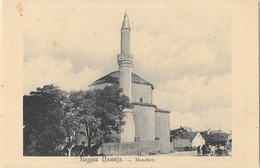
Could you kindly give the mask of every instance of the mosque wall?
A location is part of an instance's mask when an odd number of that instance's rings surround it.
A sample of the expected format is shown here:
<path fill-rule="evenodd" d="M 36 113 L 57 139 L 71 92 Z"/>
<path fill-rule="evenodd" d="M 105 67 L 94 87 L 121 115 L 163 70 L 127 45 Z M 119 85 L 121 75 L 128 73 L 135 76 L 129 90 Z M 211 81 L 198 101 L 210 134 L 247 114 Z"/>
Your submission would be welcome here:
<path fill-rule="evenodd" d="M 135 126 L 135 137 L 140 137 L 141 142 L 142 141 L 149 140 L 154 140 L 155 138 L 155 114 L 154 110 L 155 110 L 153 106 L 145 106 L 135 105 L 135 106 L 132 110 Z"/>
<path fill-rule="evenodd" d="M 155 114 L 155 137 L 158 137 L 160 139 L 162 151 L 164 153 L 169 153 L 170 151 L 171 146 L 170 141 L 170 113 L 168 112 L 156 111 Z"/>
<path fill-rule="evenodd" d="M 141 98 L 143 103 L 152 103 L 152 90 L 150 85 L 139 84 L 137 83 L 132 83 L 132 102 L 141 102 Z"/>

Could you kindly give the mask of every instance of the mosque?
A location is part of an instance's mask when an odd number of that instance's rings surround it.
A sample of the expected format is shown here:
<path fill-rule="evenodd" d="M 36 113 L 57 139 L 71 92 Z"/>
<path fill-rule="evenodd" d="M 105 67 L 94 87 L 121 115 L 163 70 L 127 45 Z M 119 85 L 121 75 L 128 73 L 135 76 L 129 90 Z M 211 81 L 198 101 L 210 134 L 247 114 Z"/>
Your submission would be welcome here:
<path fill-rule="evenodd" d="M 146 80 L 136 74 L 132 72 L 133 60 L 133 56 L 130 51 L 130 32 L 131 30 L 127 13 L 125 13 L 122 25 L 121 32 L 121 52 L 117 56 L 117 62 L 119 66 L 119 70 L 110 73 L 106 75 L 95 81 L 89 85 L 90 89 L 101 89 L 106 86 L 113 85 L 119 85 L 119 87 L 123 89 L 123 93 L 129 97 L 130 101 L 135 107 L 132 109 L 125 109 L 124 111 L 126 115 L 124 119 L 126 123 L 123 127 L 123 131 L 120 136 L 120 142 L 124 143 L 127 142 L 141 141 L 152 141 L 159 140 L 164 151 L 169 152 L 170 148 L 170 111 L 159 109 L 153 102 L 153 92 L 154 88 L 152 84 Z"/>

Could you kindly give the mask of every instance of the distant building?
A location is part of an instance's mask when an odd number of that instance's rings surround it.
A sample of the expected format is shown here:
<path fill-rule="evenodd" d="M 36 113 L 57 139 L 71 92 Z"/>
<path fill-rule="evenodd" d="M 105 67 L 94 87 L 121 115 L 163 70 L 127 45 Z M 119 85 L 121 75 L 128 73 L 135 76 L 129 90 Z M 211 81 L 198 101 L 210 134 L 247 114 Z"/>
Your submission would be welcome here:
<path fill-rule="evenodd" d="M 230 148 L 232 148 L 232 133 L 229 133 L 227 137 L 227 140 L 226 145 Z"/>
<path fill-rule="evenodd" d="M 190 127 L 183 126 L 183 128 L 181 125 L 181 129 L 182 127 L 185 131 L 186 129 L 186 132 L 192 132 L 192 128 Z"/>
<path fill-rule="evenodd" d="M 232 143 L 232 133 L 229 133 L 227 139 L 227 143 Z"/>
<path fill-rule="evenodd" d="M 193 149 L 200 145 L 206 144 L 204 139 L 200 133 L 201 132 L 195 131 L 197 132 L 180 132 L 171 136 L 171 139 L 173 148 L 179 150 L 177 149 L 186 148 Z"/>
<path fill-rule="evenodd" d="M 177 136 L 175 135 L 180 134 L 184 132 L 192 132 L 192 128 L 190 127 L 180 126 L 180 128 L 174 129 L 170 131 L 170 136 L 172 137 L 173 136 Z"/>

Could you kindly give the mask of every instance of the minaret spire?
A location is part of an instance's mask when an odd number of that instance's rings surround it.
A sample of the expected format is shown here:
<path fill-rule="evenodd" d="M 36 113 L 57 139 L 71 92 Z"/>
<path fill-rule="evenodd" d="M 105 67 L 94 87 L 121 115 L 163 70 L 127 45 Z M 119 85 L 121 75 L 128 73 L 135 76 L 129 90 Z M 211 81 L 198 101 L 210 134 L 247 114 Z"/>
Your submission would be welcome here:
<path fill-rule="evenodd" d="M 125 12 L 122 24 L 121 33 L 121 54 L 123 54 L 124 56 L 128 56 L 132 55 L 130 53 L 130 31 L 131 31 L 128 17 L 127 12 Z"/>
<path fill-rule="evenodd" d="M 122 29 L 130 29 L 130 26 L 128 17 L 127 12 L 125 12 L 123 21 L 122 25 Z"/>

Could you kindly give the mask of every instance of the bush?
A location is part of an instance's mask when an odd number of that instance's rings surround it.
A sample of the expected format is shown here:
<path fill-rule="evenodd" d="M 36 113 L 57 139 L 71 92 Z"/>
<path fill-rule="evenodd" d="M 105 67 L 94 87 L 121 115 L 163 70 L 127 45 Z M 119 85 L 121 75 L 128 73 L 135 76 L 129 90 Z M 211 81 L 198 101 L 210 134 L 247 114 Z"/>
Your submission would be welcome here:
<path fill-rule="evenodd" d="M 190 151 L 191 149 L 191 147 L 187 146 L 185 148 L 184 146 L 184 151 Z"/>

